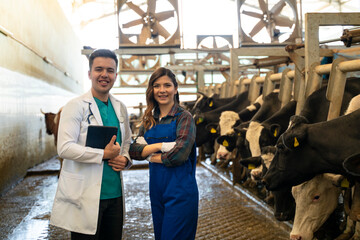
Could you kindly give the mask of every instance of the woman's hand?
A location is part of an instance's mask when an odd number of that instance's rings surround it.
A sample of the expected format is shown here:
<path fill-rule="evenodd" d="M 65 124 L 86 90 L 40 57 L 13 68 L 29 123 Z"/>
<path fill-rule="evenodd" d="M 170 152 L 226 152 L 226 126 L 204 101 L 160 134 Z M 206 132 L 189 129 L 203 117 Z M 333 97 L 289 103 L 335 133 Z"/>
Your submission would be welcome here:
<path fill-rule="evenodd" d="M 145 139 L 144 137 L 140 136 L 138 138 L 137 136 L 135 143 L 142 144 L 148 144 Z"/>
<path fill-rule="evenodd" d="M 176 144 L 176 142 L 163 142 L 161 148 L 161 152 L 163 153 L 168 152 L 172 149 L 173 149 Z"/>

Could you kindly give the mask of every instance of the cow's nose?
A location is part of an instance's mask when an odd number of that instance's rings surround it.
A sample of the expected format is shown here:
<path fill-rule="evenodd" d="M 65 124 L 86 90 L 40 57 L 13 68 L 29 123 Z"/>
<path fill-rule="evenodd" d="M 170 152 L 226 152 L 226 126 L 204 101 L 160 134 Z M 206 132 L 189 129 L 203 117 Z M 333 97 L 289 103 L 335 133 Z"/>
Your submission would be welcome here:
<path fill-rule="evenodd" d="M 227 157 L 227 153 L 222 152 L 218 152 L 218 157 L 217 155 L 218 158 L 223 160 L 224 159 Z"/>
<path fill-rule="evenodd" d="M 290 238 L 292 240 L 300 240 L 303 238 L 299 235 L 291 235 Z"/>

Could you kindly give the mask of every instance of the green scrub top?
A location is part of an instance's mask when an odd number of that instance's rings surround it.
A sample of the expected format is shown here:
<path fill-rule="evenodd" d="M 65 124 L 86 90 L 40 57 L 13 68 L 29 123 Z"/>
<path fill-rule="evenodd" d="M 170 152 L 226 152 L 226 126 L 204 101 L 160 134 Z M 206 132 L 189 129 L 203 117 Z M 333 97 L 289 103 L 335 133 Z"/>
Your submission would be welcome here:
<path fill-rule="evenodd" d="M 102 179 L 100 199 L 109 199 L 116 198 L 122 196 L 122 190 L 121 185 L 120 172 L 115 171 L 108 165 L 108 161 L 104 161 L 104 165 Z M 115 140 L 119 143 L 120 147 L 122 142 L 121 136 L 121 132 L 118 119 L 115 112 L 110 100 L 109 99 L 107 104 L 98 99 L 94 97 L 100 113 L 104 126 L 114 126 L 118 128 L 117 139 Z"/>

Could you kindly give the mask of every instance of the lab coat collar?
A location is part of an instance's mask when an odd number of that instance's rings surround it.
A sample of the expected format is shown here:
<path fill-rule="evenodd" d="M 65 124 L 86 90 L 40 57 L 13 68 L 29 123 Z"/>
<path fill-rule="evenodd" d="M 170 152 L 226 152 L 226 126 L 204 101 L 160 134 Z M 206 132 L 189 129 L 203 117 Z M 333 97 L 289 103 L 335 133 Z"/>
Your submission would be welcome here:
<path fill-rule="evenodd" d="M 88 92 L 84 94 L 84 96 L 83 100 L 89 104 L 90 106 L 90 108 L 97 122 L 101 125 L 103 125 L 103 124 L 100 113 L 93 96 L 91 90 L 88 91 Z M 121 104 L 119 100 L 113 96 L 114 95 L 109 94 L 109 98 L 114 108 L 116 114 L 118 118 L 120 123 L 123 123 L 124 121 L 124 116 L 122 116 L 120 109 L 121 108 Z"/>
<path fill-rule="evenodd" d="M 94 116 L 96 120 L 99 125 L 103 125 L 102 119 L 98 108 L 91 91 L 90 89 L 88 92 L 83 95 L 83 101 L 89 104 L 89 107 Z"/>

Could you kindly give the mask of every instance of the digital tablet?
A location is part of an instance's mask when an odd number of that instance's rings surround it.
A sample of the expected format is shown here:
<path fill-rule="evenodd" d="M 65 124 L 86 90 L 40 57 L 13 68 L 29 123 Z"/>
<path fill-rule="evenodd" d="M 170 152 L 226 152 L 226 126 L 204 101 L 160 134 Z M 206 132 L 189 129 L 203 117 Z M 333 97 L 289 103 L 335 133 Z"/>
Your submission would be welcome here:
<path fill-rule="evenodd" d="M 86 141 L 86 146 L 94 148 L 97 148 L 104 149 L 106 146 L 110 141 L 113 135 L 117 135 L 118 129 L 117 127 L 107 126 L 98 126 L 92 125 L 88 127 L 88 129 Z"/>

